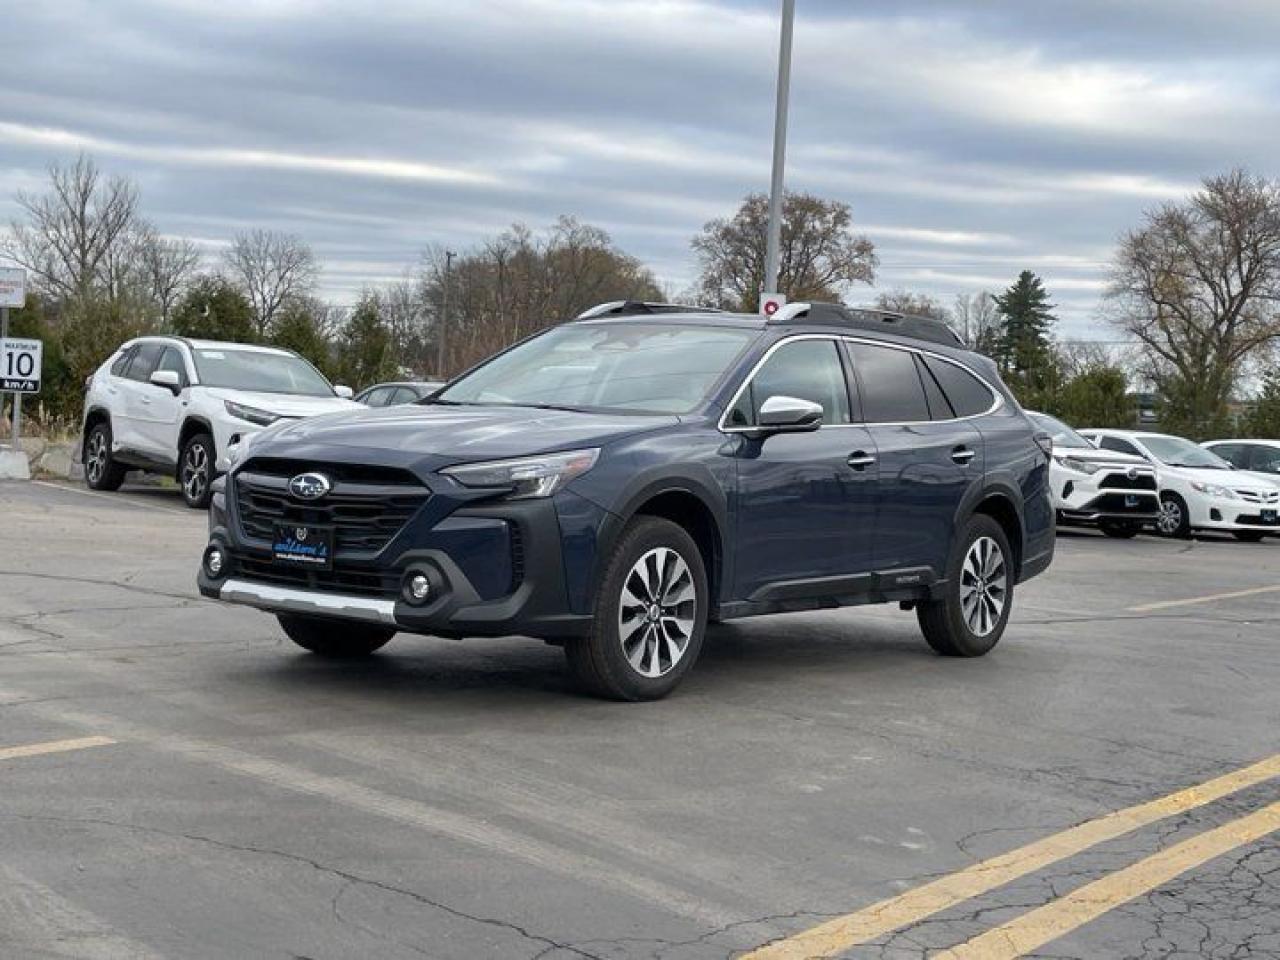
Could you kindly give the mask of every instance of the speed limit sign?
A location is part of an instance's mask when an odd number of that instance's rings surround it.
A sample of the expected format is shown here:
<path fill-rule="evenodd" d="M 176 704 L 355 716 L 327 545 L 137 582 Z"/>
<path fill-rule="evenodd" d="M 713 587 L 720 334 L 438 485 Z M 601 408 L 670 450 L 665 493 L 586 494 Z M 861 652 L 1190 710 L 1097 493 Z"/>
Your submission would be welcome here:
<path fill-rule="evenodd" d="M 40 392 L 42 365 L 42 340 L 9 338 L 0 341 L 0 392 L 10 392 L 36 394 Z"/>

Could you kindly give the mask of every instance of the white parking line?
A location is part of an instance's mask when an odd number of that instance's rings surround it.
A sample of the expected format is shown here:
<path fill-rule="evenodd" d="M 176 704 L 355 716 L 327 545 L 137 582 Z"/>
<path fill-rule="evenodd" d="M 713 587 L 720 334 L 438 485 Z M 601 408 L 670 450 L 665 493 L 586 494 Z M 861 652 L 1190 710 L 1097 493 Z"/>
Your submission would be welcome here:
<path fill-rule="evenodd" d="M 1165 609 L 1220 601 L 1275 592 L 1280 592 L 1280 585 L 1266 586 L 1178 600 L 1164 601 L 1127 608 L 1127 612 L 1142 613 Z"/>
<path fill-rule="evenodd" d="M 197 515 L 195 511 L 180 510 L 160 504 L 142 503 L 132 499 L 125 495 L 106 494 L 82 489 L 69 485 L 44 481 L 33 480 L 31 484 L 61 491 L 76 494 L 83 496 L 107 500 L 113 503 L 126 505 L 145 510 L 157 510 L 184 516 Z"/>
<path fill-rule="evenodd" d="M 78 750 L 92 747 L 110 745 L 116 743 L 114 739 L 102 736 L 87 737 L 4 748 L 0 748 L 0 761 Z"/>

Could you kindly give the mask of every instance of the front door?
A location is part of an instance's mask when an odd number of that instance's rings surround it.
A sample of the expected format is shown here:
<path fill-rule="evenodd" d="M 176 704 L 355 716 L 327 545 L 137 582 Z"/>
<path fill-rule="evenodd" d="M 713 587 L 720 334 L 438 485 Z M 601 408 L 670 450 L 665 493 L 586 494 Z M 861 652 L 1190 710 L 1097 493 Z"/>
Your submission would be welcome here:
<path fill-rule="evenodd" d="M 148 382 L 135 384 L 139 401 L 137 427 L 143 452 L 162 461 L 177 460 L 177 445 L 184 402 L 167 387 Z M 166 346 L 154 370 L 166 370 L 178 373 L 182 391 L 187 388 L 189 381 L 183 360 L 177 348 Z"/>
<path fill-rule="evenodd" d="M 736 538 L 736 599 L 768 600 L 837 593 L 858 587 L 841 579 L 871 572 L 877 477 L 874 446 L 868 430 L 855 424 L 845 371 L 835 340 L 826 338 L 792 339 L 775 348 L 737 397 L 726 422 L 737 443 Z M 793 397 L 821 404 L 824 411 L 823 426 L 809 433 L 779 433 L 760 438 L 751 435 L 761 405 L 771 396 Z"/>

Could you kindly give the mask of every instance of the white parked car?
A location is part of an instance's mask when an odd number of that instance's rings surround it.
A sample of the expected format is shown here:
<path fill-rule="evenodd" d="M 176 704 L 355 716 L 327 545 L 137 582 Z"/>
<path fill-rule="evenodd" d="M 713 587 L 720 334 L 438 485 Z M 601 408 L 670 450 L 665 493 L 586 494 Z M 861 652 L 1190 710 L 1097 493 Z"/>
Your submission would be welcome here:
<path fill-rule="evenodd" d="M 1269 533 L 1280 534 L 1280 486 L 1242 473 L 1221 457 L 1184 438 L 1158 433 L 1104 429 L 1086 429 L 1078 432 L 1102 449 L 1142 456 L 1156 465 L 1162 510 L 1156 528 L 1165 536 L 1187 538 L 1195 530 L 1218 530 L 1232 533 L 1240 540 L 1257 541 Z"/>
<path fill-rule="evenodd" d="M 187 504 L 195 509 L 207 506 L 213 479 L 227 468 L 227 451 L 234 443 L 278 420 L 299 418 L 356 407 L 348 387 L 334 387 L 313 365 L 292 351 L 270 347 L 170 337 L 143 337 L 125 343 L 89 378 L 83 422 L 83 455 L 87 485 L 94 490 L 117 490 L 130 468 L 176 476 Z"/>
<path fill-rule="evenodd" d="M 1053 454 L 1050 466 L 1050 482 L 1054 506 L 1060 522 L 1070 524 L 1095 524 L 1107 536 L 1128 539 L 1159 519 L 1160 505 L 1155 468 L 1140 456 L 1100 449 L 1061 421 L 1042 413 L 1026 411 L 1035 425 L 1049 433 L 1053 442 Z"/>
<path fill-rule="evenodd" d="M 1219 440 L 1204 442 L 1202 446 L 1226 460 L 1239 470 L 1258 480 L 1280 484 L 1280 441 L 1250 439 L 1252 440 Z"/>

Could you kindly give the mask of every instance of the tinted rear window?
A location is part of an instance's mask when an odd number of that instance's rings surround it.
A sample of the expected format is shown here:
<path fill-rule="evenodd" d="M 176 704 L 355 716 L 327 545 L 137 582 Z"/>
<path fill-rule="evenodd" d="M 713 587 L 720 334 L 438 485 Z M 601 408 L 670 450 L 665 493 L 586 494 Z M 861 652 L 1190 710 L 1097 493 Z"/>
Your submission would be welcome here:
<path fill-rule="evenodd" d="M 869 423 L 898 423 L 921 422 L 932 419 L 923 385 L 917 371 L 913 352 L 856 342 L 849 345 L 861 390 L 864 420 Z"/>
<path fill-rule="evenodd" d="M 957 416 L 964 417 L 985 413 L 993 407 L 994 399 L 991 390 L 975 377 L 956 364 L 945 361 L 935 357 L 925 357 L 924 362 L 946 395 Z"/>

